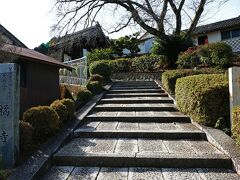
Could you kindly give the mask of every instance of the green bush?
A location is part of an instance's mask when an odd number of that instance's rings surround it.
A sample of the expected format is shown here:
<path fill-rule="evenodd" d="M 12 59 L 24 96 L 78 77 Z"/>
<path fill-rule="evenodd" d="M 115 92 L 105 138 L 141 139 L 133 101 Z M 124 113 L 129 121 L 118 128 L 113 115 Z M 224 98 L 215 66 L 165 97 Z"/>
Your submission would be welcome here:
<path fill-rule="evenodd" d="M 132 69 L 134 69 L 134 72 L 152 72 L 168 67 L 168 64 L 166 56 L 160 55 L 146 55 L 139 57 L 134 57 L 136 58 L 132 59 Z"/>
<path fill-rule="evenodd" d="M 102 77 L 103 75 L 104 81 L 109 81 L 110 79 L 111 73 L 111 69 L 109 64 L 105 62 L 99 61 L 97 61 L 91 64 L 89 69 L 90 75 L 97 74 L 101 75 Z"/>
<path fill-rule="evenodd" d="M 231 47 L 227 44 L 223 42 L 219 42 L 215 43 L 211 43 L 206 45 L 199 46 L 196 50 L 196 48 L 188 48 L 188 50 L 179 54 L 177 63 L 179 67 L 182 67 L 187 68 L 196 66 L 202 64 L 202 65 L 206 65 L 212 67 L 217 67 L 224 68 L 228 67 L 231 63 L 233 55 Z"/>
<path fill-rule="evenodd" d="M 59 117 L 56 111 L 50 107 L 46 106 L 40 106 L 36 107 L 33 107 L 24 112 L 23 117 L 23 121 L 30 123 L 33 126 L 34 130 L 34 139 L 38 140 L 39 141 L 44 141 L 50 137 L 50 136 L 55 134 L 59 128 Z"/>
<path fill-rule="evenodd" d="M 98 74 L 92 74 L 94 75 L 90 76 L 89 81 L 99 81 L 102 85 L 103 83 L 103 76 L 102 76 Z"/>
<path fill-rule="evenodd" d="M 63 99 L 59 101 L 61 102 L 59 103 L 61 103 L 66 106 L 68 113 L 67 112 L 68 116 L 67 115 L 68 119 L 67 117 L 68 120 L 72 120 L 72 119 L 74 115 L 75 109 L 75 104 L 73 100 L 69 99 Z"/>
<path fill-rule="evenodd" d="M 49 106 L 52 108 L 56 111 L 59 117 L 60 125 L 62 125 L 62 124 L 67 122 L 68 120 L 68 110 L 66 106 L 62 104 L 60 100 L 56 100 Z"/>
<path fill-rule="evenodd" d="M 233 55 L 231 46 L 223 42 L 216 42 L 218 43 L 213 43 L 208 45 L 208 47 L 210 54 L 210 60 L 213 65 L 218 66 L 224 68 L 224 67 L 228 67 L 231 62 L 232 57 Z"/>
<path fill-rule="evenodd" d="M 240 144 L 240 107 L 238 106 L 239 107 L 234 107 L 232 114 L 232 126 L 231 128 L 232 136 L 236 141 L 239 146 Z"/>
<path fill-rule="evenodd" d="M 113 59 L 113 55 L 114 51 L 110 48 L 107 48 L 103 49 L 95 49 L 90 53 L 88 53 L 87 57 L 89 65 L 90 64 L 96 61 L 103 60 L 108 60 Z"/>
<path fill-rule="evenodd" d="M 176 96 L 177 106 L 181 112 L 186 113 L 196 121 L 201 124 L 214 127 L 217 121 L 221 119 L 227 124 L 229 120 L 229 103 L 228 80 L 228 76 L 221 74 L 214 74 L 208 75 L 200 75 L 190 76 L 178 79 L 176 85 Z"/>
<path fill-rule="evenodd" d="M 103 90 L 102 84 L 98 81 L 90 81 L 86 86 L 88 90 L 92 92 L 94 94 L 98 94 L 102 92 Z"/>
<path fill-rule="evenodd" d="M 23 151 L 28 151 L 28 150 L 32 144 L 33 140 L 33 134 L 34 130 L 31 124 L 23 121 L 20 121 L 19 124 L 19 130 L 20 150 Z"/>
<path fill-rule="evenodd" d="M 163 73 L 161 78 L 162 84 L 165 89 L 166 90 L 171 94 L 175 94 L 175 87 L 176 81 L 178 78 L 182 78 L 182 77 L 194 75 L 199 74 L 203 74 L 203 72 L 198 70 L 184 69 L 180 69 L 182 70 L 170 70 L 166 71 Z"/>
<path fill-rule="evenodd" d="M 198 51 L 193 48 L 188 48 L 188 50 L 184 52 L 181 52 L 178 57 L 178 59 L 176 63 L 177 65 L 178 63 L 178 67 L 185 68 L 192 68 L 200 64 L 200 58 L 198 54 Z"/>
<path fill-rule="evenodd" d="M 132 63 L 133 61 L 131 59 L 127 58 L 119 58 L 119 59 L 108 61 L 107 64 L 108 62 L 111 68 L 111 71 L 114 73 L 131 72 L 132 70 Z"/>
<path fill-rule="evenodd" d="M 77 96 L 77 100 L 84 103 L 84 104 L 90 100 L 92 98 L 93 94 L 89 90 L 85 88 L 81 88 L 78 93 Z"/>

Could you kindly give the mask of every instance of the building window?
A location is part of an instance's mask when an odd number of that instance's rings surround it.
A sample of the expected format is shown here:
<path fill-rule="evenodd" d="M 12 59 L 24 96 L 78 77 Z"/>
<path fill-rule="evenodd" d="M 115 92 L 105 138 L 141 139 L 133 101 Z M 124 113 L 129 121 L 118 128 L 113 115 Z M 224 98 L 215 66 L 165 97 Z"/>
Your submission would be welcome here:
<path fill-rule="evenodd" d="M 240 37 L 240 29 L 233 29 L 235 30 L 225 31 L 221 32 L 221 39 L 224 40 L 233 38 L 238 37 Z"/>

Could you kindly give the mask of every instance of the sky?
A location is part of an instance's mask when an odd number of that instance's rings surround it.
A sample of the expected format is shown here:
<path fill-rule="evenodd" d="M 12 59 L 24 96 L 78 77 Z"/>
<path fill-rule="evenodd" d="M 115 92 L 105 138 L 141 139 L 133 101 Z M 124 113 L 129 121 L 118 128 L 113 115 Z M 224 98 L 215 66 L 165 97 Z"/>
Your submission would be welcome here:
<path fill-rule="evenodd" d="M 55 14 L 51 12 L 55 0 L 0 0 L 0 23 L 28 47 L 31 48 L 37 47 L 39 45 L 44 42 L 48 42 L 53 36 L 51 32 L 51 27 L 56 21 Z M 240 0 L 231 0 L 221 8 L 219 13 L 215 16 L 207 21 L 209 23 L 217 21 L 236 17 L 240 15 Z M 126 30 L 110 36 L 112 38 L 116 38 L 128 34 L 132 31 L 126 28 Z"/>

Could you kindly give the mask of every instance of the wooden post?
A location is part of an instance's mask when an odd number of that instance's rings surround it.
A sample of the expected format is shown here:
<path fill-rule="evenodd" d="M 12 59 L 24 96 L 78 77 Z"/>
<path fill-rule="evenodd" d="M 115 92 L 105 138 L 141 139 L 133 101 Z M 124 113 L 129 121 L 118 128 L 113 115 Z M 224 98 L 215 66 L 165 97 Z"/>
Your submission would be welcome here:
<path fill-rule="evenodd" d="M 232 127 L 232 116 L 233 108 L 236 106 L 240 106 L 240 67 L 231 67 L 233 68 L 229 68 L 229 87 L 230 109 L 230 124 Z"/>

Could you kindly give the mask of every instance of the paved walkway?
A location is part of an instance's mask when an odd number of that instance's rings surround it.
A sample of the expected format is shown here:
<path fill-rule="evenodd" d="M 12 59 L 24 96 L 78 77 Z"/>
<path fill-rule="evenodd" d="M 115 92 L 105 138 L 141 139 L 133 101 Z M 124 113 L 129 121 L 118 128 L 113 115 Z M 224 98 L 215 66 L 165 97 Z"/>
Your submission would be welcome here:
<path fill-rule="evenodd" d="M 237 175 L 232 169 L 231 159 L 207 141 L 205 133 L 200 130 L 190 122 L 189 118 L 178 111 L 172 101 L 164 91 L 153 82 L 115 82 L 113 86 L 87 116 L 84 120 L 85 124 L 79 127 L 74 133 L 74 138 L 64 146 L 54 155 L 53 160 L 54 165 L 42 179 L 62 179 L 121 180 L 177 180 L 194 179 L 198 180 L 203 179 L 218 179 L 222 180 L 239 179 Z"/>

